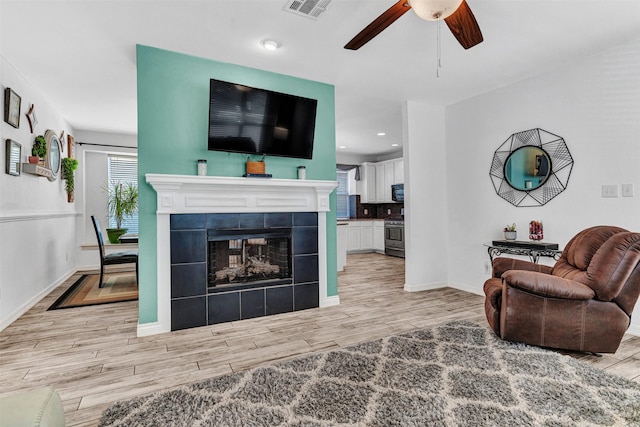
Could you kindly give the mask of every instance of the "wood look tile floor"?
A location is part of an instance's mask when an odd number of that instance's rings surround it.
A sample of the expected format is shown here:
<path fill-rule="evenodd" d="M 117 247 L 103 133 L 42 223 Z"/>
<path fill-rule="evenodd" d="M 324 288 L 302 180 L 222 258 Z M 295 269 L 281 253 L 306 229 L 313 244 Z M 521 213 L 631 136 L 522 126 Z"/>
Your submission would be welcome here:
<path fill-rule="evenodd" d="M 136 334 L 138 302 L 130 302 L 52 311 L 46 309 L 80 276 L 76 274 L 0 333 L 0 396 L 51 384 L 60 394 L 64 404 L 66 421 L 69 426 L 96 426 L 105 408 L 114 402 L 223 374 L 298 356 L 303 354 L 352 344 L 457 319 L 464 319 L 486 324 L 483 308 L 483 297 L 449 288 L 413 293 L 404 292 L 404 260 L 379 254 L 349 254 L 346 270 L 338 275 L 340 305 L 138 338 Z M 640 382 L 640 337 L 626 336 L 617 354 L 598 357 L 575 353 L 570 355 L 605 370 Z"/>

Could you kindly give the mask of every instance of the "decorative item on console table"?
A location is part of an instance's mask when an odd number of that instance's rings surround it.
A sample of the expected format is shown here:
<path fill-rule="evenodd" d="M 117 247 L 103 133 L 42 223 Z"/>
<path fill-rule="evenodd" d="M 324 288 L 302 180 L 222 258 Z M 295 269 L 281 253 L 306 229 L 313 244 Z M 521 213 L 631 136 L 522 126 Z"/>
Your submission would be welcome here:
<path fill-rule="evenodd" d="M 504 229 L 504 234 L 505 240 L 516 240 L 517 238 L 516 224 L 512 223 L 511 225 L 507 225 Z"/>
<path fill-rule="evenodd" d="M 543 240 L 544 235 L 543 232 L 543 225 L 541 221 L 531 221 L 529 225 L 529 239 L 534 241 L 538 241 Z"/>

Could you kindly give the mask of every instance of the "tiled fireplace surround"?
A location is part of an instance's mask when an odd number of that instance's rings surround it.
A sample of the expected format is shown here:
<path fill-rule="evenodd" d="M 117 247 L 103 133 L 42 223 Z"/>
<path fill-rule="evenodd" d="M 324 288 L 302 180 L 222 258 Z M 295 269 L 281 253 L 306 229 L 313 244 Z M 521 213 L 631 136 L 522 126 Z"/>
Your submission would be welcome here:
<path fill-rule="evenodd" d="M 338 183 L 333 181 L 274 179 L 147 174 L 145 178 L 157 193 L 157 323 L 138 325 L 138 336 L 142 336 L 218 322 L 278 313 L 317 306 L 321 307 L 339 304 L 338 296 L 327 297 L 327 267 L 326 214 L 329 209 L 329 196 Z M 291 227 L 293 278 L 287 283 L 280 283 L 276 286 L 251 285 L 251 289 L 234 287 L 224 289 L 208 288 L 201 279 L 192 280 L 188 277 L 198 270 L 202 274 L 202 266 L 191 268 L 185 266 L 198 264 L 206 247 L 206 230 L 217 227 L 214 223 L 219 220 L 223 222 L 231 220 L 232 228 L 255 228 L 284 227 Z M 178 243 L 190 234 L 198 235 L 205 246 Z M 200 258 L 193 264 L 185 258 L 185 247 L 195 250 Z M 317 256 L 309 250 L 309 237 L 312 244 L 317 234 Z M 307 242 L 303 249 L 296 254 L 296 246 L 302 249 L 302 242 Z M 309 273 L 310 263 L 314 271 L 317 258 L 317 271 Z"/>

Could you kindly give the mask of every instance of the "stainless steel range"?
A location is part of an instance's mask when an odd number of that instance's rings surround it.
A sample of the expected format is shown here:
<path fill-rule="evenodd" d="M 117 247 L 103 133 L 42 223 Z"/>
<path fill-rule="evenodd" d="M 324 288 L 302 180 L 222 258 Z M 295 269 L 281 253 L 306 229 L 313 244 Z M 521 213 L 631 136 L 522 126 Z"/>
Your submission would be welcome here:
<path fill-rule="evenodd" d="M 385 219 L 385 253 L 388 255 L 405 258 L 404 237 L 404 220 L 400 219 Z"/>

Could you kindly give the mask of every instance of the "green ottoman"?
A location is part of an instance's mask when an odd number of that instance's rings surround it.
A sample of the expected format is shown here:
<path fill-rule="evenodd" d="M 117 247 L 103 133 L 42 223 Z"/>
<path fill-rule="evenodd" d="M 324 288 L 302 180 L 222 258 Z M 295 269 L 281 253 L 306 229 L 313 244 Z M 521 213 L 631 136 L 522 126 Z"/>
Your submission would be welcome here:
<path fill-rule="evenodd" d="M 50 386 L 0 398 L 0 427 L 20 427 L 24 426 L 47 427 L 65 426 L 63 405 L 59 395 Z"/>

